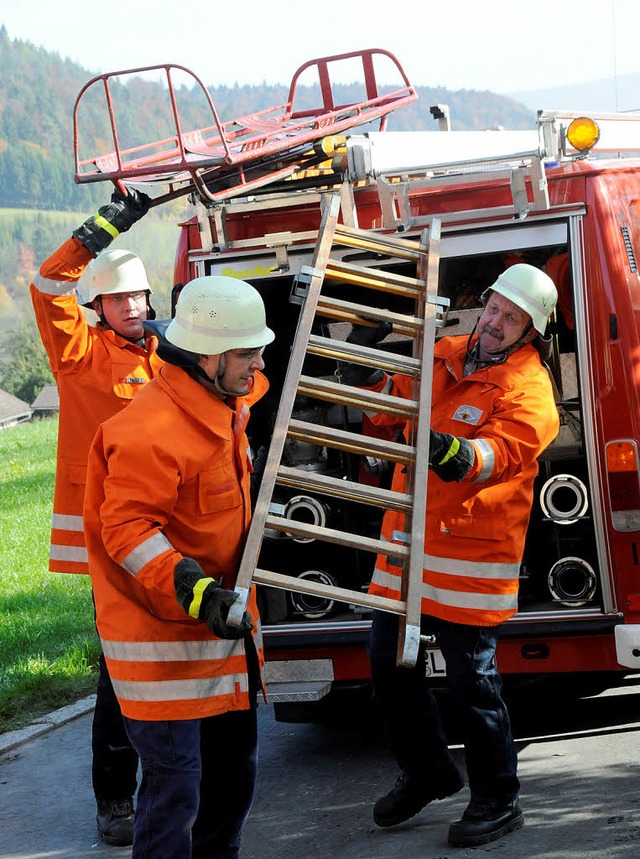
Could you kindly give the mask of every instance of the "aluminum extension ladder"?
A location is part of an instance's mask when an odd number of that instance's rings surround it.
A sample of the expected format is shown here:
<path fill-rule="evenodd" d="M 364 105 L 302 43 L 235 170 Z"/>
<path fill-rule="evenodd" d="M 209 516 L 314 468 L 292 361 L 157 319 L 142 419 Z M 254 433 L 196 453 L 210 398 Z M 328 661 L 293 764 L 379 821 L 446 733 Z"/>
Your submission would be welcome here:
<path fill-rule="evenodd" d="M 229 612 L 229 624 L 239 626 L 252 582 L 399 614 L 400 624 L 397 664 L 415 665 L 420 641 L 420 623 L 433 358 L 436 327 L 441 327 L 448 299 L 437 296 L 440 222 L 435 219 L 418 242 L 338 224 L 340 194 L 332 194 L 323 214 L 311 267 L 303 267 L 297 283 L 305 285 L 305 295 L 262 481 L 245 547 L 235 589 L 239 596 Z M 403 559 L 401 600 L 395 600 L 257 568 L 263 535 L 266 528 Z M 276 484 L 405 513 L 406 544 L 390 542 L 275 516 L 272 500 Z M 406 465 L 408 478 L 406 494 L 282 465 L 281 461 L 287 437 Z M 375 412 L 408 417 L 413 432 L 405 445 L 344 430 L 292 419 L 295 398 L 300 395 Z M 415 393 L 410 401 L 333 381 L 302 375 L 306 354 L 371 366 L 412 376 Z M 391 321 L 394 332 L 412 337 L 412 357 L 312 334 L 315 315 L 355 323 L 382 320 Z M 402 314 L 321 295 L 324 277 L 414 299 L 414 315 Z M 330 258 L 333 245 L 343 245 L 416 263 L 416 279 Z"/>

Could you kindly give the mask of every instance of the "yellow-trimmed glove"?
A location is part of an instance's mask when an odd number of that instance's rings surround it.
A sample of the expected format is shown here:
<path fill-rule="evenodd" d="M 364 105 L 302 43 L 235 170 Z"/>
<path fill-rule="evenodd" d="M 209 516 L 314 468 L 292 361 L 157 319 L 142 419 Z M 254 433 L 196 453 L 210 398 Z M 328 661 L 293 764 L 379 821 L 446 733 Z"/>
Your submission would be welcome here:
<path fill-rule="evenodd" d="M 473 446 L 467 439 L 454 436 L 450 434 L 436 432 L 430 428 L 430 460 L 429 467 L 445 482 L 459 482 L 470 472 L 475 460 L 475 452 Z"/>
<path fill-rule="evenodd" d="M 223 588 L 220 582 L 206 575 L 198 563 L 190 558 L 184 558 L 176 564 L 174 572 L 174 583 L 177 601 L 189 616 L 204 621 L 213 634 L 222 639 L 240 639 L 250 634 L 254 626 L 249 613 L 245 611 L 241 625 L 236 628 L 227 625 L 229 609 L 239 596 L 235 592 Z"/>
<path fill-rule="evenodd" d="M 88 219 L 77 229 L 71 234 L 77 239 L 95 256 L 110 245 L 113 240 L 121 233 L 126 232 L 132 225 L 146 214 L 150 207 L 151 198 L 143 192 L 130 188 L 126 196 L 116 189 L 111 197 L 111 203 L 101 207 L 96 214 Z"/>

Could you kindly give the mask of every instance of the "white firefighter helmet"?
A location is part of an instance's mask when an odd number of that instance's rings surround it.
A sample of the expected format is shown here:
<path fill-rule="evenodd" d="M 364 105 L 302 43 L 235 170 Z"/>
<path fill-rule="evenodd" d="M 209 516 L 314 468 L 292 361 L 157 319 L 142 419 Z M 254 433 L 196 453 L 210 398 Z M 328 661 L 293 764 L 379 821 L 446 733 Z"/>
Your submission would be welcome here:
<path fill-rule="evenodd" d="M 102 252 L 90 263 L 78 282 L 78 290 L 82 296 L 86 296 L 89 306 L 99 295 L 111 295 L 119 293 L 137 292 L 146 291 L 152 293 L 143 263 L 136 255 L 129 251 L 121 249 L 110 249 Z"/>
<path fill-rule="evenodd" d="M 265 346 L 275 340 L 274 332 L 267 327 L 263 299 L 253 286 L 239 279 L 226 276 L 202 276 L 188 282 L 181 291 L 176 304 L 175 315 L 166 328 L 165 337 L 171 344 L 189 352 L 206 355 L 221 354 L 231 349 L 256 348 Z"/>
<path fill-rule="evenodd" d="M 537 267 L 524 263 L 519 263 L 511 266 L 501 273 L 493 285 L 482 294 L 485 298 L 490 291 L 499 293 L 510 300 L 530 316 L 534 327 L 539 334 L 544 335 L 548 319 L 555 307 L 558 296 L 555 284 L 547 274 Z"/>

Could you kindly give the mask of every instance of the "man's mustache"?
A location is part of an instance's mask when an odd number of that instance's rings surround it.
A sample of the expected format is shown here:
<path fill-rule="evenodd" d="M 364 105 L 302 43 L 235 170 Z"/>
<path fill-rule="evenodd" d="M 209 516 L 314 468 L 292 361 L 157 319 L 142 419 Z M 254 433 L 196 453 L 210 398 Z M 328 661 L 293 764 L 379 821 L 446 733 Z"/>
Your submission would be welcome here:
<path fill-rule="evenodd" d="M 501 341 L 504 339 L 504 335 L 500 332 L 493 329 L 488 325 L 483 328 L 482 333 L 486 333 L 493 337 L 493 338 L 498 339 Z"/>

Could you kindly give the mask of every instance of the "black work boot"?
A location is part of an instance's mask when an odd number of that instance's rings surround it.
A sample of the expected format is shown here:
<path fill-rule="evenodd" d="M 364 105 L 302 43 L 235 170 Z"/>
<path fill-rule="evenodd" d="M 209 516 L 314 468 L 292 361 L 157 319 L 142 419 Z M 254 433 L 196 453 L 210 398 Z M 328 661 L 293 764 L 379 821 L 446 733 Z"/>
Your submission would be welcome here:
<path fill-rule="evenodd" d="M 423 775 L 411 774 L 404 772 L 398 778 L 392 790 L 375 803 L 373 813 L 374 822 L 379 826 L 383 827 L 396 825 L 414 816 L 430 802 L 436 799 L 443 799 L 460 791 L 464 785 L 463 778 L 455 768 L 441 773 L 435 779 L 431 775 L 428 782 Z"/>
<path fill-rule="evenodd" d="M 450 845 L 456 847 L 475 847 L 498 839 L 508 833 L 524 826 L 524 816 L 517 799 L 506 804 L 484 803 L 472 800 L 463 814 L 462 818 L 450 826 L 448 840 Z"/>
<path fill-rule="evenodd" d="M 134 812 L 132 798 L 123 800 L 97 800 L 97 827 L 99 836 L 107 844 L 113 846 L 130 846 L 133 841 L 133 828 Z"/>

